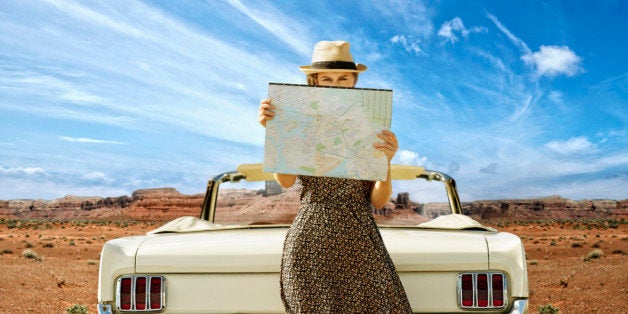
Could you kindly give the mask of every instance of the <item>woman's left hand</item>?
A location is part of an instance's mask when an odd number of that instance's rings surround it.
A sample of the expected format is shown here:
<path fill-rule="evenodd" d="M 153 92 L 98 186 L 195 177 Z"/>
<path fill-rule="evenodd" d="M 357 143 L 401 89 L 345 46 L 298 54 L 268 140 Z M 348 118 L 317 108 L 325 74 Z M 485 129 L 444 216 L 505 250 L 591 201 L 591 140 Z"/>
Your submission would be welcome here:
<path fill-rule="evenodd" d="M 376 143 L 372 146 L 376 149 L 381 151 L 386 154 L 388 159 L 388 163 L 390 163 L 395 154 L 399 147 L 397 139 L 395 135 L 392 131 L 387 130 L 383 130 L 376 136 L 385 142 Z"/>

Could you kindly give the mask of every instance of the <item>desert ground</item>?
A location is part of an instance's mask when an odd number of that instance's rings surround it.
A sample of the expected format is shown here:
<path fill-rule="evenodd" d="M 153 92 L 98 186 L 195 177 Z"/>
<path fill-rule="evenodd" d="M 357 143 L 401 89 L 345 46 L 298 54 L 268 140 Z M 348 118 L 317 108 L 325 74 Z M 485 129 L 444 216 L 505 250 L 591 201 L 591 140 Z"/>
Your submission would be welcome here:
<path fill-rule="evenodd" d="M 96 313 L 99 254 L 102 246 L 107 240 L 123 236 L 140 235 L 159 226 L 164 222 L 94 221 L 73 221 L 59 222 L 7 220 L 0 220 L 0 313 L 66 313 L 66 308 L 85 306 L 89 313 Z M 540 306 L 558 308 L 563 313 L 625 313 L 628 309 L 628 256 L 628 227 L 625 221 L 584 221 L 572 222 L 553 222 L 517 223 L 501 222 L 491 226 L 520 236 L 524 241 L 528 263 L 530 291 L 530 313 L 537 313 Z"/>

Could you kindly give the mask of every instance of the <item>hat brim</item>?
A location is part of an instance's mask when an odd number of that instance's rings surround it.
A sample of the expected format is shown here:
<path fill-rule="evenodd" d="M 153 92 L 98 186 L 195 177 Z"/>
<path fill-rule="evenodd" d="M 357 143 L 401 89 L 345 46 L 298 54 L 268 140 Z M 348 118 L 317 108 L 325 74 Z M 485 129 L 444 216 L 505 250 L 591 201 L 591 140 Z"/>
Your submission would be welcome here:
<path fill-rule="evenodd" d="M 367 66 L 362 64 L 356 64 L 356 69 L 323 69 L 319 68 L 313 69 L 310 65 L 302 66 L 299 67 L 299 70 L 306 74 L 310 74 L 324 72 L 335 72 L 360 73 L 367 70 Z"/>

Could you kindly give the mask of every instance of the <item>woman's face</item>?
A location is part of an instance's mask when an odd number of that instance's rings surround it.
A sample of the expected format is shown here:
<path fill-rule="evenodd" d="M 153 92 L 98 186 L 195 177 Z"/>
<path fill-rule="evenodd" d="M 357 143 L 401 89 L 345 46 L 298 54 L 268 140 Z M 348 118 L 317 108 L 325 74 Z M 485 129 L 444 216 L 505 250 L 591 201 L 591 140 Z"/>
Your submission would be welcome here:
<path fill-rule="evenodd" d="M 319 72 L 317 75 L 317 86 L 325 86 L 344 87 L 353 88 L 356 83 L 356 75 L 352 72 Z"/>

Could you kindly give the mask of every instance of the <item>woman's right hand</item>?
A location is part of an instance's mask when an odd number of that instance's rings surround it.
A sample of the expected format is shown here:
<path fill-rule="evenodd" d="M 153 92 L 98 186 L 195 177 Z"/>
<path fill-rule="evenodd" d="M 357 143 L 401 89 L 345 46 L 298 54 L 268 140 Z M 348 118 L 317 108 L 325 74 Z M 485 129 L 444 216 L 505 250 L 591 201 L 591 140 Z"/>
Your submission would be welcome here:
<path fill-rule="evenodd" d="M 275 106 L 271 104 L 271 100 L 272 99 L 269 98 L 265 99 L 260 102 L 260 106 L 258 112 L 258 120 L 261 125 L 265 127 L 266 127 L 266 122 L 274 117 L 275 113 L 273 110 L 274 108 L 275 110 Z"/>

